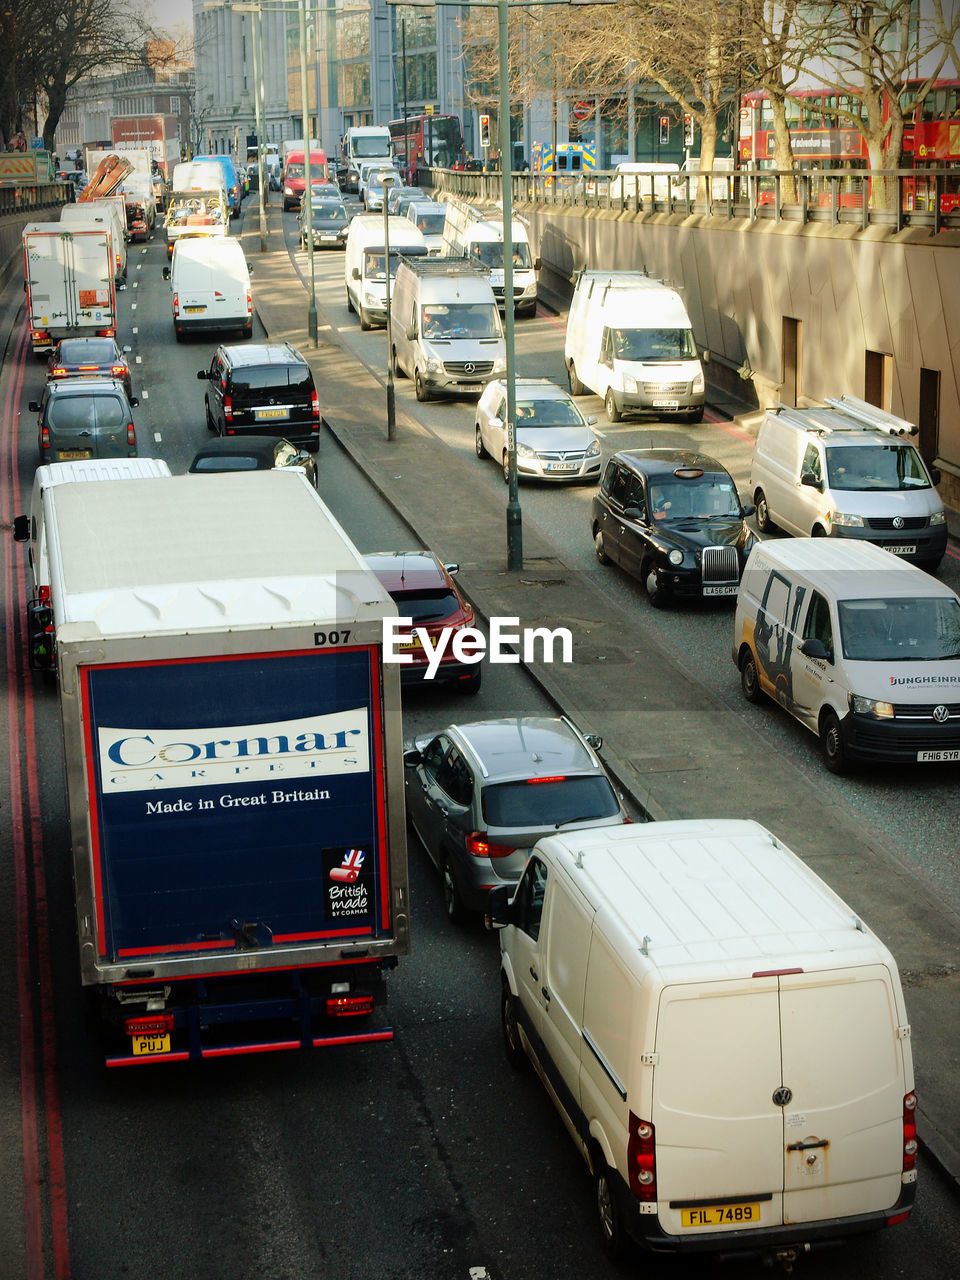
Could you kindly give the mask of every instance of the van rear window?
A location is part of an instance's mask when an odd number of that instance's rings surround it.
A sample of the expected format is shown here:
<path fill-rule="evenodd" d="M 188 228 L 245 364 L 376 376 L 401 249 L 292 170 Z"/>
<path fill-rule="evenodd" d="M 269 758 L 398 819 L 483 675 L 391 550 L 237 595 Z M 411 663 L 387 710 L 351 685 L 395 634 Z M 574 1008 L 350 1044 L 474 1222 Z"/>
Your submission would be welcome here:
<path fill-rule="evenodd" d="M 542 782 L 522 780 L 490 785 L 482 791 L 485 822 L 492 827 L 558 827 L 571 822 L 607 818 L 619 813 L 619 805 L 609 781 L 603 776 L 580 775 Z"/>
<path fill-rule="evenodd" d="M 960 602 L 955 598 L 875 598 L 839 602 L 838 611 L 842 652 L 847 659 L 862 661 L 931 661 L 960 658 Z M 931 680 L 931 690 L 936 689 L 938 681 Z M 951 691 L 958 692 L 956 684 Z"/>

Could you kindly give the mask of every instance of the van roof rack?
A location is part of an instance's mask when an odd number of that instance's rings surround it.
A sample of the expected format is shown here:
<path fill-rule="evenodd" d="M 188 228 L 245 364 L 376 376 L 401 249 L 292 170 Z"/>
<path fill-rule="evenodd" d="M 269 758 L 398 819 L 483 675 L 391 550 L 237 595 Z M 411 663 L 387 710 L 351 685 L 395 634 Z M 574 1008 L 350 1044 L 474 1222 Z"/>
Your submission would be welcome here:
<path fill-rule="evenodd" d="M 844 393 L 838 398 L 825 398 L 825 403 L 835 409 L 845 414 L 859 424 L 862 428 L 881 431 L 893 435 L 913 435 L 919 431 L 916 425 L 867 402 Z"/>
<path fill-rule="evenodd" d="M 464 256 L 445 255 L 429 257 L 421 254 L 414 256 L 401 251 L 397 255 L 399 261 L 406 265 L 420 277 L 435 276 L 443 276 L 460 274 L 465 270 L 484 277 L 488 274 L 486 268 L 474 259 Z"/>
<path fill-rule="evenodd" d="M 834 433 L 872 432 L 897 436 L 916 434 L 918 429 L 915 425 L 856 397 L 844 394 L 839 397 L 825 397 L 823 405 L 800 408 L 778 402 L 774 405 L 776 414 L 801 429 L 814 430 L 823 435 Z"/>

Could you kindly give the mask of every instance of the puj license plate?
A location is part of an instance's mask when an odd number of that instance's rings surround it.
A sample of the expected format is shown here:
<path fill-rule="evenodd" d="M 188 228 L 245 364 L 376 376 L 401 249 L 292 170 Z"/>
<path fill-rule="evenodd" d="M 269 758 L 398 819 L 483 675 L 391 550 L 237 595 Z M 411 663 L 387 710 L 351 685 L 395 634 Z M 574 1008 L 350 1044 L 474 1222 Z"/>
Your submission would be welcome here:
<path fill-rule="evenodd" d="M 885 549 L 889 552 L 898 555 L 912 555 L 916 554 L 917 549 L 916 545 L 904 544 L 885 544 Z"/>
<path fill-rule="evenodd" d="M 917 752 L 917 762 L 956 762 L 960 761 L 960 749 L 943 749 L 939 750 L 927 750 Z"/>
<path fill-rule="evenodd" d="M 740 1204 L 697 1207 L 680 1211 L 682 1227 L 715 1227 L 757 1224 L 760 1219 L 760 1206 L 757 1202 Z"/>
<path fill-rule="evenodd" d="M 132 1056 L 147 1056 L 171 1052 L 171 1037 L 169 1033 L 160 1034 L 134 1034 L 132 1038 Z"/>

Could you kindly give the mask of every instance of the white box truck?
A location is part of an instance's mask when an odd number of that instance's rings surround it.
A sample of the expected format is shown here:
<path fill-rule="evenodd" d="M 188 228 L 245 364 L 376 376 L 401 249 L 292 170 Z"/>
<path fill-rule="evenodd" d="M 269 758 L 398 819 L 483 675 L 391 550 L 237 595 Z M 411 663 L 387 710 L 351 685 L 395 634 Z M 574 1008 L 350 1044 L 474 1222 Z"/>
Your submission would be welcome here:
<path fill-rule="evenodd" d="M 337 176 L 343 190 L 351 194 L 358 194 L 361 161 L 380 160 L 389 165 L 393 164 L 390 130 L 385 126 L 355 126 L 347 128 L 342 138 L 337 167 Z"/>
<path fill-rule="evenodd" d="M 82 223 L 76 226 L 66 226 L 61 223 L 30 223 L 23 229 L 22 240 L 27 313 L 33 351 L 39 355 L 47 353 L 63 337 L 116 336 L 116 298 L 112 228 L 104 223 Z"/>
<path fill-rule="evenodd" d="M 73 228 L 94 226 L 109 227 L 112 240 L 114 265 L 113 270 L 114 278 L 118 284 L 125 282 L 127 276 L 128 260 L 125 207 L 121 196 L 116 196 L 64 205 L 60 211 L 60 221 L 63 226 Z"/>
<path fill-rule="evenodd" d="M 51 591 L 49 614 L 57 673 L 71 841 L 81 982 L 98 1004 L 107 1066 L 116 1067 L 389 1040 L 393 1033 L 375 1011 L 386 1001 L 386 974 L 409 949 L 409 901 L 405 833 L 399 667 L 383 661 L 384 618 L 397 616 L 396 606 L 303 475 L 293 470 L 57 484 L 43 492 Z"/>
<path fill-rule="evenodd" d="M 583 270 L 578 277 L 567 320 L 564 355 L 571 393 L 578 396 L 589 390 L 604 398 L 608 421 L 620 422 L 625 412 L 651 412 L 667 417 L 683 416 L 692 423 L 703 418 L 705 384 L 703 370 L 687 311 L 678 293 L 663 282 L 636 271 Z"/>
<path fill-rule="evenodd" d="M 593 1177 L 595 1210 L 604 1248 L 615 1258 L 630 1238 L 653 1252 L 702 1257 L 752 1255 L 791 1266 L 802 1253 L 905 1221 L 913 1205 L 917 1172 L 916 1105 L 909 1024 L 896 963 L 877 935 L 817 875 L 758 823 L 744 820 L 688 820 L 589 829 L 543 838 L 534 848 L 518 886 L 491 892 L 489 921 L 501 930 L 501 1005 L 506 1055 L 515 1066 L 532 1059 Z"/>
<path fill-rule="evenodd" d="M 484 266 L 499 306 L 504 309 L 504 220 L 448 194 L 446 198 L 446 213 L 443 232 L 443 252 L 448 255 L 474 258 Z M 525 221 L 516 216 L 511 224 L 514 308 L 517 315 L 531 316 L 536 313 L 540 259 L 533 256 Z"/>

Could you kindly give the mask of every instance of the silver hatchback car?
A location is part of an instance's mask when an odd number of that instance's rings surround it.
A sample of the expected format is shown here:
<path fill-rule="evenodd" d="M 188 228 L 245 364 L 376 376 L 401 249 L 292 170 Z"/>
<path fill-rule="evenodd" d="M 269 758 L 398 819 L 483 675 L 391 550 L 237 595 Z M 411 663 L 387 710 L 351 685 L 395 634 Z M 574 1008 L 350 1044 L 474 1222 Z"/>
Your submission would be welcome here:
<path fill-rule="evenodd" d="M 567 718 L 515 717 L 449 726 L 437 734 L 417 737 L 404 752 L 407 817 L 441 875 L 447 915 L 458 923 L 485 909 L 491 888 L 518 882 L 533 844 L 542 837 L 562 829 L 618 824 L 629 820 L 596 752 L 602 744 L 598 737 L 582 735 Z"/>
<path fill-rule="evenodd" d="M 584 418 L 569 392 L 546 378 L 525 378 L 516 381 L 516 437 L 518 478 L 554 481 L 595 481 L 599 479 L 601 466 L 601 446 L 592 428 L 595 417 Z M 488 455 L 502 465 L 505 483 L 509 481 L 506 399 L 506 384 L 500 379 L 488 384 L 480 398 L 476 412 L 475 435 L 476 456 L 481 460 Z"/>

